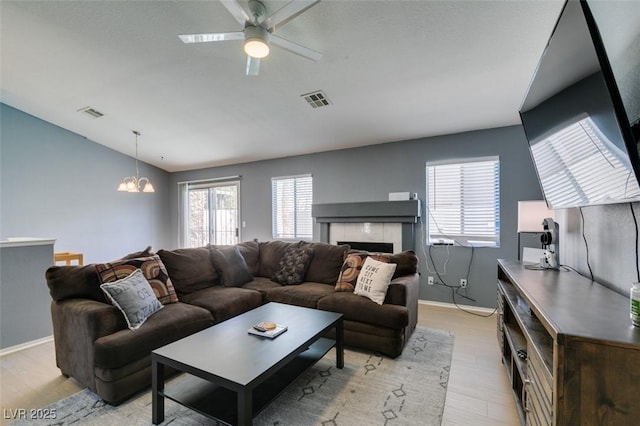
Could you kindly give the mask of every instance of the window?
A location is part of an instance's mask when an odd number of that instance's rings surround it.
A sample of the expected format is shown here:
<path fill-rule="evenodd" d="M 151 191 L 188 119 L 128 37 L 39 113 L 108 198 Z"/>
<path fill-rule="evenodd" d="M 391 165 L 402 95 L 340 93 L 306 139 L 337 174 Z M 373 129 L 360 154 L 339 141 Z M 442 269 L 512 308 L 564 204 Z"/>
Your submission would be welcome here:
<path fill-rule="evenodd" d="M 293 176 L 272 178 L 272 233 L 274 239 L 311 239 L 313 235 L 313 222 L 311 214 L 312 200 L 312 175 L 302 175 L 300 176 Z"/>
<path fill-rule="evenodd" d="M 426 170 L 427 202 L 429 222 L 427 231 L 428 244 L 441 243 L 498 247 L 500 242 L 499 161 L 498 157 L 492 157 L 461 162 L 435 163 L 427 163 Z"/>

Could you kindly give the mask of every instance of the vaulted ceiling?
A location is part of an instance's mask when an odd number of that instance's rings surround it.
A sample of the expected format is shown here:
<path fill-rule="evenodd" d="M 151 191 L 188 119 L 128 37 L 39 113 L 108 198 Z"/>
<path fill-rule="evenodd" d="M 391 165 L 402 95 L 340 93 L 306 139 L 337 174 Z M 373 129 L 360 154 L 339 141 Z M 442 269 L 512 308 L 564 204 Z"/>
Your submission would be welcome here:
<path fill-rule="evenodd" d="M 242 40 L 186 45 L 179 40 L 178 34 L 235 31 L 243 29 L 219 1 L 1 1 L 0 6 L 0 101 L 128 155 L 135 155 L 133 130 L 140 130 L 139 159 L 169 171 L 178 171 L 517 124 L 520 104 L 562 6 L 562 1 L 481 1 L 323 0 L 276 31 L 279 36 L 323 53 L 319 62 L 311 61 L 274 46 L 262 63 L 259 76 L 246 76 Z M 312 109 L 300 95 L 321 89 L 331 102 L 329 106 Z M 288 1 L 264 0 L 267 15 L 283 7 Z M 89 106 L 105 115 L 97 119 L 79 111 Z M 247 0 L 238 1 L 248 11 Z"/>

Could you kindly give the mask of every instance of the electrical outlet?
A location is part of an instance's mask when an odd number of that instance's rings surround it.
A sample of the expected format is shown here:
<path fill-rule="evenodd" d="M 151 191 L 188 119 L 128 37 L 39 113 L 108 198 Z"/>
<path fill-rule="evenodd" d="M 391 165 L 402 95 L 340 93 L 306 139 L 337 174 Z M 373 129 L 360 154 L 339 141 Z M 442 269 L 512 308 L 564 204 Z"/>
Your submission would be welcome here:
<path fill-rule="evenodd" d="M 428 285 L 434 285 L 434 277 L 432 276 L 428 276 Z"/>
<path fill-rule="evenodd" d="M 463 278 L 461 279 L 460 280 L 460 287 L 465 288 L 466 288 L 467 284 L 467 279 Z"/>

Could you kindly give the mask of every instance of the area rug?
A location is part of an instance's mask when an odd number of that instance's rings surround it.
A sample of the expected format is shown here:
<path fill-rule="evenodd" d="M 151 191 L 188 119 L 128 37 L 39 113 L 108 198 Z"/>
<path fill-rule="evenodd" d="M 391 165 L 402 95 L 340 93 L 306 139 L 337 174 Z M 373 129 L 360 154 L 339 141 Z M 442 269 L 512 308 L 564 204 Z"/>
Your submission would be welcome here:
<path fill-rule="evenodd" d="M 320 425 L 324 426 L 387 425 L 441 425 L 454 341 L 453 335 L 447 331 L 417 327 L 402 354 L 396 360 L 373 352 L 345 349 L 345 365 L 342 370 L 335 368 L 335 354 L 333 350 L 316 364 L 305 372 L 253 420 L 253 425 L 268 426 L 287 426 Z M 56 418 L 49 421 L 15 422 L 11 425 L 35 424 L 66 425 L 151 425 L 151 393 L 146 392 L 116 407 L 107 404 L 89 390 L 83 390 L 48 407 L 56 413 Z M 165 420 L 161 425 L 216 425 L 220 424 L 169 400 L 165 400 Z M 185 380 L 182 375 L 171 380 Z"/>

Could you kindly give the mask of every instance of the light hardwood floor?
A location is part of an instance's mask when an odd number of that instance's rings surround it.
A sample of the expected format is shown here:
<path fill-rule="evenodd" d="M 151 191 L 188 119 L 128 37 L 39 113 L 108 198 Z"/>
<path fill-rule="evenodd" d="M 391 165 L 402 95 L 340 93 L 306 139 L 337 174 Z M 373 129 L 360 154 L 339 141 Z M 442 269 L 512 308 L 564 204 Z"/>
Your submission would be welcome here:
<path fill-rule="evenodd" d="M 501 362 L 496 335 L 496 317 L 481 318 L 452 308 L 420 304 L 419 309 L 419 326 L 451 330 L 455 335 L 454 349 L 442 426 L 472 425 L 477 426 L 515 426 L 520 424 L 505 370 Z M 56 368 L 53 341 L 0 357 L 0 405 L 2 412 L 1 425 L 8 424 L 8 410 L 20 408 L 26 409 L 43 407 L 81 390 L 81 386 L 75 380 L 64 378 Z"/>

